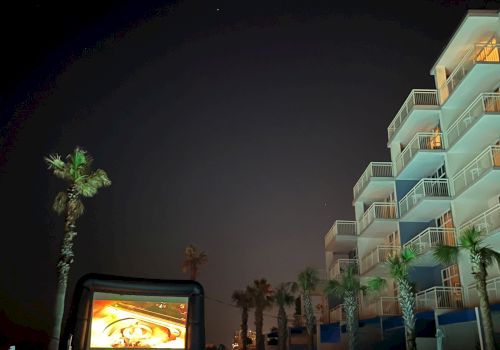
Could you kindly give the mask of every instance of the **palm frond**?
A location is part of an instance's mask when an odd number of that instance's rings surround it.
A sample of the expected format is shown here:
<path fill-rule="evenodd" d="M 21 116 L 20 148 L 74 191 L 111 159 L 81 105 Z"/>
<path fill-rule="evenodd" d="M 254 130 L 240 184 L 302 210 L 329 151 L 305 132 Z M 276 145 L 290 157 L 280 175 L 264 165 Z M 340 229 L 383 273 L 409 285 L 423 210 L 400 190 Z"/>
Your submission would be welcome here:
<path fill-rule="evenodd" d="M 67 195 L 65 191 L 60 191 L 56 196 L 52 207 L 54 211 L 58 214 L 61 214 L 65 212 L 68 199 Z"/>
<path fill-rule="evenodd" d="M 475 249 L 481 242 L 481 231 L 476 228 L 476 227 L 473 226 L 461 232 L 459 239 L 460 245 L 464 248 L 471 250 L 469 249 Z"/>
<path fill-rule="evenodd" d="M 84 210 L 84 206 L 82 201 L 78 199 L 77 201 L 76 199 L 74 211 L 76 218 L 79 218 L 82 214 L 83 216 Z"/>
<path fill-rule="evenodd" d="M 366 287 L 367 291 L 375 293 L 379 293 L 386 289 L 387 287 L 387 280 L 383 278 L 379 277 L 375 277 L 369 280 Z"/>
<path fill-rule="evenodd" d="M 299 273 L 298 278 L 298 284 L 302 291 L 309 291 L 314 290 L 317 286 L 319 282 L 319 280 L 318 275 L 316 270 L 310 267 L 308 267 L 303 271 Z"/>
<path fill-rule="evenodd" d="M 400 254 L 402 262 L 407 265 L 408 265 L 416 259 L 418 255 L 416 251 L 415 251 L 413 247 L 406 247 L 404 248 L 403 248 Z"/>
<path fill-rule="evenodd" d="M 479 253 L 481 257 L 481 259 L 486 266 L 492 266 L 495 262 L 499 268 L 500 266 L 500 253 L 494 250 L 487 246 L 486 247 L 482 247 L 479 251 Z"/>
<path fill-rule="evenodd" d="M 433 255 L 436 260 L 441 263 L 445 265 L 448 265 L 457 262 L 458 256 L 460 249 L 459 247 L 443 245 L 438 245 L 435 249 L 434 247 Z"/>
<path fill-rule="evenodd" d="M 345 289 L 343 284 L 336 280 L 329 280 L 324 290 L 325 294 L 328 295 L 332 295 L 337 297 L 341 297 L 344 295 Z"/>
<path fill-rule="evenodd" d="M 48 166 L 48 169 L 52 171 L 55 176 L 60 178 L 64 180 L 71 180 L 71 176 L 70 174 L 68 165 L 64 162 L 58 154 L 52 154 L 44 158 L 44 159 Z"/>

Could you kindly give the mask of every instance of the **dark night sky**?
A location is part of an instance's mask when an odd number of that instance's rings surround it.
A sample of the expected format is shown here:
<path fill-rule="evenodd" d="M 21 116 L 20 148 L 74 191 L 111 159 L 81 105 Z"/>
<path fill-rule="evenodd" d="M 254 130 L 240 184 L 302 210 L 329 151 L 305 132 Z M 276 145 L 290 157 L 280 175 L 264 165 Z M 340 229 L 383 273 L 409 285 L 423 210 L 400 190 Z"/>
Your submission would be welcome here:
<path fill-rule="evenodd" d="M 229 301 L 231 292 L 262 276 L 274 283 L 291 280 L 306 266 L 324 267 L 323 236 L 335 219 L 353 219 L 352 188 L 369 161 L 387 161 L 386 128 L 412 88 L 433 88 L 429 70 L 468 9 L 484 7 L 481 1 L 307 1 L 205 1 L 170 2 L 152 1 L 147 3 L 115 1 L 95 7 L 83 1 L 66 8 L 32 1 L 2 9 L 2 55 L 0 159 L 0 212 L 3 247 L 0 257 L 0 307 L 14 322 L 38 329 L 48 329 L 62 219 L 50 211 L 51 200 L 64 184 L 48 174 L 42 156 L 55 152 L 66 154 L 80 144 L 96 157 L 96 166 L 106 169 L 114 184 L 86 202 L 86 212 L 79 222 L 75 261 L 71 273 L 71 284 L 84 273 L 97 272 L 156 278 L 183 278 L 180 269 L 184 246 L 193 242 L 208 253 L 209 261 L 200 278 L 208 296 Z M 207 300 L 207 341 L 229 344 L 232 332 L 239 326 L 239 311 Z M 274 320 L 266 319 L 266 330 Z"/>

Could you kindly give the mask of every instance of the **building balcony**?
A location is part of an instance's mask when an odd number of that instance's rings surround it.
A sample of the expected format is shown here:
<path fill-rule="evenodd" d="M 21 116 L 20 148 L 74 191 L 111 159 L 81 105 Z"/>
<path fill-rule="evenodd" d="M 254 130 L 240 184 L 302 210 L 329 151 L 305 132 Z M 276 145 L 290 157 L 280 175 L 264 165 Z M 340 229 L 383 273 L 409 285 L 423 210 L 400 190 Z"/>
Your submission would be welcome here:
<path fill-rule="evenodd" d="M 403 142 L 400 141 L 409 140 L 416 131 L 431 127 L 437 124 L 439 120 L 439 104 L 437 90 L 431 89 L 416 89 L 412 90 L 393 120 L 387 129 L 388 135 L 388 143 L 394 141 Z"/>
<path fill-rule="evenodd" d="M 384 316 L 394 316 L 401 315 L 400 306 L 397 297 L 379 297 L 374 300 L 366 299 L 362 300 L 360 307 L 360 319 L 367 319 L 375 317 Z"/>
<path fill-rule="evenodd" d="M 447 130 L 446 135 L 447 148 L 449 152 L 462 153 L 475 153 L 480 151 L 485 145 L 480 141 L 484 140 L 489 143 L 497 139 L 500 134 L 500 93 L 482 93 L 472 103 L 457 119 Z"/>
<path fill-rule="evenodd" d="M 373 202 L 370 206 L 364 213 L 359 222 L 359 235 L 362 235 L 366 237 L 384 237 L 389 233 L 397 230 L 397 226 L 396 203 L 378 202 Z"/>
<path fill-rule="evenodd" d="M 360 273 L 363 277 L 368 276 L 381 276 L 387 274 L 387 268 L 385 264 L 389 256 L 400 253 L 400 246 L 386 245 L 379 245 L 359 260 L 359 269 Z"/>
<path fill-rule="evenodd" d="M 452 183 L 456 198 L 467 192 L 467 198 L 479 200 L 491 198 L 491 194 L 500 193 L 500 146 L 489 146 L 452 178 Z"/>
<path fill-rule="evenodd" d="M 439 132 L 420 132 L 415 135 L 398 157 L 395 163 L 396 171 L 398 179 L 420 179 L 437 169 L 444 161 L 444 154 L 443 135 Z"/>
<path fill-rule="evenodd" d="M 391 162 L 371 162 L 360 177 L 353 189 L 353 195 L 354 201 L 359 200 L 366 202 L 370 202 L 378 198 L 384 198 L 394 190 L 393 166 Z"/>
<path fill-rule="evenodd" d="M 454 287 L 436 286 L 420 292 L 416 293 L 416 312 L 441 309 L 458 309 L 464 307 L 464 303 L 462 287 Z"/>
<path fill-rule="evenodd" d="M 474 227 L 482 232 L 482 235 L 486 237 L 495 235 L 496 233 L 500 232 L 500 203 L 499 203 L 482 213 L 461 225 L 459 229 L 459 233 L 469 228 Z"/>
<path fill-rule="evenodd" d="M 500 303 L 500 277 L 495 277 L 486 281 L 486 286 L 487 292 L 489 299 L 489 304 L 495 304 Z M 476 288 L 476 284 L 474 283 L 468 286 L 468 301 L 467 303 L 469 307 L 479 306 L 479 296 Z"/>
<path fill-rule="evenodd" d="M 431 220 L 436 217 L 436 213 L 441 213 L 450 207 L 451 195 L 448 179 L 442 179 L 426 178 L 421 180 L 399 201 L 399 207 L 400 219 L 406 221 L 422 222 Z"/>
<path fill-rule="evenodd" d="M 443 228 L 429 227 L 402 246 L 405 248 L 411 248 L 419 255 L 418 259 L 414 263 L 415 266 L 434 266 L 440 264 L 433 258 L 433 249 L 440 245 L 456 246 L 457 244 L 455 229 L 451 228 Z"/>
<path fill-rule="evenodd" d="M 341 304 L 335 307 L 330 309 L 329 318 L 330 316 L 330 323 L 334 323 L 338 322 L 340 323 L 345 322 L 346 318 L 346 314 L 345 311 L 344 306 L 345 305 Z"/>
<path fill-rule="evenodd" d="M 482 89 L 496 86 L 500 77 L 500 67 L 499 46 L 494 39 L 488 43 L 476 44 L 472 49 L 468 50 L 458 65 L 443 84 L 439 88 L 440 99 L 442 104 L 446 103 L 448 107 L 462 108 L 464 102 L 470 101 L 469 96 L 473 96 L 483 91 Z"/>
<path fill-rule="evenodd" d="M 346 252 L 350 251 L 355 248 L 356 244 L 357 234 L 357 225 L 356 221 L 337 220 L 325 236 L 325 250 L 334 252 Z"/>
<path fill-rule="evenodd" d="M 350 267 L 352 267 L 357 273 L 358 260 L 356 259 L 348 259 L 340 258 L 335 262 L 330 270 L 330 274 L 329 275 L 330 279 L 339 279 L 344 272 Z"/>

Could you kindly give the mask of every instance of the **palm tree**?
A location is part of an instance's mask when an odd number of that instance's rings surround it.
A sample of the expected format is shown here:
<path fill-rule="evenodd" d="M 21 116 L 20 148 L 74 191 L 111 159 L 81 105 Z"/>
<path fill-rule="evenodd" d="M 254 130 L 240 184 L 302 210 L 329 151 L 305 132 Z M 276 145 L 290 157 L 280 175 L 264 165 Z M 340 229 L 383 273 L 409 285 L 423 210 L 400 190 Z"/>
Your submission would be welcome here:
<path fill-rule="evenodd" d="M 87 152 L 79 147 L 76 147 L 74 151 L 63 160 L 58 154 L 52 154 L 45 158 L 48 168 L 57 177 L 65 181 L 67 185 L 66 190 L 59 192 L 56 196 L 53 205 L 54 211 L 65 216 L 64 233 L 61 247 L 59 261 L 57 265 L 58 275 L 57 291 L 54 312 L 54 325 L 51 340 L 49 345 L 49 349 L 54 350 L 58 349 L 59 340 L 63 317 L 68 278 L 70 267 L 74 260 L 73 246 L 75 238 L 77 234 L 76 227 L 76 221 L 84 213 L 84 206 L 81 199 L 83 197 L 93 197 L 101 187 L 110 186 L 111 182 L 104 170 L 98 169 L 94 171 L 91 167 L 93 159 Z"/>
<path fill-rule="evenodd" d="M 387 263 L 389 267 L 391 277 L 395 280 L 398 290 L 398 301 L 402 311 L 405 329 L 406 347 L 407 350 L 416 350 L 416 338 L 415 327 L 416 319 L 415 312 L 416 300 L 414 286 L 409 277 L 409 272 L 411 265 L 417 257 L 416 253 L 412 248 L 406 247 L 399 253 L 391 254 L 387 259 Z M 368 281 L 368 289 L 375 292 L 382 290 L 386 285 L 386 280 L 382 278 L 378 277 Z"/>
<path fill-rule="evenodd" d="M 286 350 L 287 338 L 287 332 L 288 334 L 287 325 L 288 320 L 286 312 L 284 307 L 290 306 L 295 303 L 295 294 L 297 290 L 298 286 L 295 282 L 289 282 L 285 283 L 280 283 L 277 287 L 274 294 L 274 301 L 278 307 L 278 342 L 280 350 Z"/>
<path fill-rule="evenodd" d="M 232 295 L 232 299 L 234 303 L 235 303 L 237 307 L 241 308 L 242 312 L 241 319 L 241 334 L 242 350 L 247 350 L 247 345 L 248 337 L 247 339 L 248 327 L 248 313 L 249 309 L 253 307 L 253 301 L 252 297 L 248 288 L 245 290 L 235 290 Z"/>
<path fill-rule="evenodd" d="M 476 288 L 479 298 L 479 304 L 481 319 L 483 326 L 486 350 L 492 350 L 496 349 L 493 334 L 493 328 L 491 314 L 489 307 L 489 300 L 486 287 L 487 269 L 495 263 L 500 266 L 500 254 L 486 245 L 481 235 L 481 231 L 474 227 L 472 227 L 463 231 L 458 239 L 458 246 L 452 246 L 442 245 L 435 248 L 434 253 L 434 257 L 440 262 L 444 264 L 456 263 L 460 253 L 468 254 L 472 272 L 476 283 Z"/>
<path fill-rule="evenodd" d="M 355 266 L 350 266 L 341 274 L 340 281 L 336 280 L 330 280 L 327 285 L 324 292 L 328 295 L 333 295 L 343 300 L 343 307 L 346 313 L 347 328 L 349 339 L 349 349 L 353 350 L 357 347 L 358 325 L 358 302 L 357 297 L 361 291 L 363 294 L 366 290 L 366 287 L 361 285 Z"/>
<path fill-rule="evenodd" d="M 263 278 L 259 280 L 254 280 L 253 285 L 249 286 L 248 290 L 252 298 L 255 309 L 256 342 L 256 350 L 265 350 L 265 340 L 263 334 L 263 311 L 271 306 L 273 297 L 273 291 L 271 285 Z"/>
<path fill-rule="evenodd" d="M 298 277 L 298 283 L 304 302 L 304 311 L 306 319 L 306 327 L 308 332 L 309 338 L 309 348 L 312 350 L 314 346 L 313 334 L 316 323 L 314 313 L 314 309 L 312 304 L 311 293 L 315 290 L 319 283 L 319 279 L 316 270 L 312 268 L 307 268 L 299 274 Z"/>
<path fill-rule="evenodd" d="M 199 251 L 194 245 L 190 244 L 185 249 L 185 259 L 182 266 L 182 271 L 189 274 L 191 280 L 196 280 L 200 269 L 200 266 L 208 261 L 208 255 L 203 251 Z"/>

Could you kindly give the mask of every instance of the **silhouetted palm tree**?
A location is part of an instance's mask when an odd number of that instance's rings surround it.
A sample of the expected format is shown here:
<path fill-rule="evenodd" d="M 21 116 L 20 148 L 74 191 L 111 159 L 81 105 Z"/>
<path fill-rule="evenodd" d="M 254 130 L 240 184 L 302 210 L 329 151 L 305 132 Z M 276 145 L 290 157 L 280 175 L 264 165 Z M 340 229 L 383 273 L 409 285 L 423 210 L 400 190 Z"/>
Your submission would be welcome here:
<path fill-rule="evenodd" d="M 185 249 L 185 259 L 182 266 L 182 272 L 189 274 L 191 280 L 196 280 L 200 269 L 200 266 L 204 264 L 208 261 L 208 255 L 203 251 L 199 251 L 194 245 L 190 244 Z"/>
<path fill-rule="evenodd" d="M 295 294 L 297 290 L 298 286 L 295 282 L 288 282 L 279 284 L 276 289 L 274 295 L 274 301 L 278 307 L 278 344 L 280 350 L 286 350 L 287 346 L 287 336 L 288 332 L 287 325 L 287 321 L 288 321 L 286 312 L 284 307 L 291 306 L 295 301 Z"/>
<path fill-rule="evenodd" d="M 250 292 L 248 288 L 245 290 L 235 290 L 232 295 L 232 299 L 235 303 L 237 307 L 238 307 L 242 310 L 241 321 L 241 334 L 242 350 L 247 350 L 248 318 L 248 312 L 253 306 L 253 299 Z"/>
<path fill-rule="evenodd" d="M 358 334 L 358 298 L 359 293 L 363 293 L 366 291 L 366 287 L 361 285 L 359 278 L 357 275 L 357 269 L 353 266 L 348 266 L 347 268 L 340 277 L 340 281 L 336 280 L 330 280 L 325 289 L 325 293 L 328 295 L 333 295 L 343 300 L 343 307 L 346 314 L 349 348 L 350 350 L 354 350 L 357 346 Z"/>
<path fill-rule="evenodd" d="M 312 350 L 314 347 L 314 329 L 316 325 L 316 320 L 314 314 L 314 309 L 312 304 L 311 293 L 315 290 L 319 283 L 318 275 L 316 270 L 312 268 L 307 268 L 299 274 L 298 277 L 298 285 L 301 291 L 304 303 L 304 311 L 306 319 L 306 327 L 308 332 L 309 338 L 309 348 Z"/>
<path fill-rule="evenodd" d="M 456 263 L 459 254 L 467 254 L 471 264 L 471 268 L 476 284 L 476 288 L 479 299 L 480 314 L 483 327 L 486 350 L 492 350 L 496 349 L 493 333 L 493 327 L 486 285 L 487 275 L 487 268 L 495 263 L 500 266 L 500 254 L 487 246 L 481 236 L 481 231 L 473 227 L 463 231 L 458 238 L 459 246 L 452 246 L 442 245 L 435 248 L 434 253 L 435 258 L 440 262 L 444 264 Z"/>
<path fill-rule="evenodd" d="M 271 306 L 273 297 L 273 291 L 271 285 L 263 278 L 259 280 L 254 280 L 253 285 L 249 286 L 248 290 L 252 298 L 255 309 L 256 342 L 256 350 L 265 350 L 265 340 L 263 334 L 263 311 Z"/>
<path fill-rule="evenodd" d="M 389 256 L 386 263 L 388 264 L 391 277 L 395 280 L 398 290 L 398 301 L 402 311 L 405 329 L 406 350 L 416 350 L 416 335 L 415 331 L 416 315 L 416 300 L 414 286 L 409 277 L 409 272 L 411 265 L 417 257 L 416 252 L 411 248 L 405 248 L 399 253 L 395 253 Z M 385 279 L 378 277 L 368 281 L 368 289 L 372 291 L 381 291 L 387 283 Z"/>
<path fill-rule="evenodd" d="M 53 204 L 53 208 L 59 215 L 64 214 L 64 232 L 59 261 L 57 265 L 58 273 L 58 278 L 57 291 L 54 312 L 54 323 L 51 340 L 49 346 L 49 350 L 57 350 L 59 345 L 59 340 L 64 312 L 65 299 L 70 266 L 74 260 L 73 245 L 73 241 L 77 234 L 76 227 L 76 221 L 84 213 L 84 206 L 81 200 L 82 197 L 92 197 L 97 193 L 99 188 L 112 185 L 105 171 L 101 169 L 92 170 L 91 166 L 93 160 L 86 151 L 78 147 L 77 148 L 63 160 L 58 154 L 52 154 L 45 158 L 48 167 L 55 176 L 65 181 L 67 185 L 66 190 L 59 192 L 56 196 Z"/>

